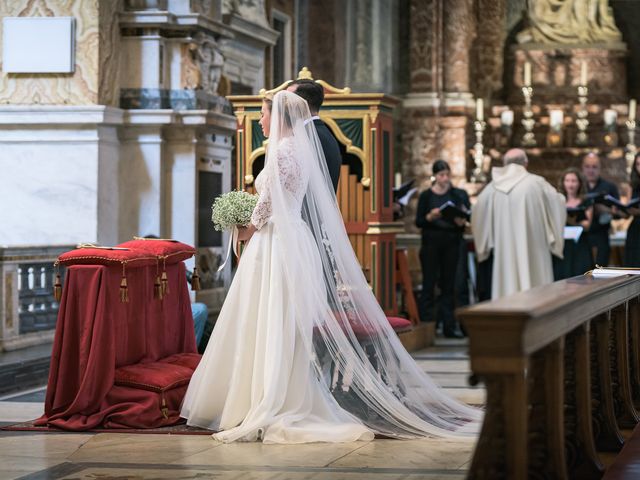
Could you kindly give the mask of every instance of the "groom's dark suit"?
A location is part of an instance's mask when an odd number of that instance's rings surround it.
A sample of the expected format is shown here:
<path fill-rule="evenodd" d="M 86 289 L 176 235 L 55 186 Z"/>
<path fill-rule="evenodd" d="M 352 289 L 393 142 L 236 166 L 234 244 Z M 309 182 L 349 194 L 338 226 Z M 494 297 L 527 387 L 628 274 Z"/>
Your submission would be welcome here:
<path fill-rule="evenodd" d="M 323 121 L 315 118 L 313 122 L 315 127 L 323 150 L 327 165 L 329 174 L 331 178 L 334 190 L 337 191 L 341 165 L 342 161 L 339 147 L 337 141 L 329 129 Z"/>

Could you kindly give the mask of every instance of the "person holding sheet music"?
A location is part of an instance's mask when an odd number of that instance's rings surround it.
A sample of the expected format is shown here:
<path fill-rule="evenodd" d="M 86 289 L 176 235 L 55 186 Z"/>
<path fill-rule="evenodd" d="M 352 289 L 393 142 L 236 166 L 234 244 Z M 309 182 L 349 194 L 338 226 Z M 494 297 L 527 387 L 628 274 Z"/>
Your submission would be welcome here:
<path fill-rule="evenodd" d="M 627 231 L 624 255 L 624 261 L 625 267 L 640 267 L 640 208 L 636 207 L 627 207 L 627 213 L 633 217 L 633 219 Z M 632 190 L 632 201 L 640 197 L 640 152 L 635 157 L 632 171 L 630 175 L 630 182 Z"/>
<path fill-rule="evenodd" d="M 470 212 L 470 203 L 468 195 L 464 190 L 453 187 L 450 180 L 450 166 L 443 160 L 438 160 L 433 163 L 432 171 L 435 180 L 430 188 L 420 194 L 415 223 L 422 231 L 422 246 L 420 252 L 423 276 L 423 284 L 419 302 L 419 311 L 422 322 L 433 322 L 435 309 L 435 319 L 442 323 L 444 337 L 454 338 L 462 336 L 453 313 L 455 276 L 460 254 L 464 228 Z M 436 282 L 440 289 L 440 295 L 436 302 L 434 296 Z"/>
<path fill-rule="evenodd" d="M 594 213 L 593 220 L 586 236 L 592 249 L 596 249 L 595 258 L 595 263 L 602 266 L 608 266 L 610 254 L 609 234 L 612 217 L 617 214 L 616 209 L 608 206 L 603 203 L 599 202 L 594 207 Z M 619 199 L 619 193 L 616 185 L 600 177 L 601 165 L 600 156 L 592 151 L 584 157 L 582 163 L 582 172 L 587 181 L 587 191 L 589 194 L 600 193 Z"/>
<path fill-rule="evenodd" d="M 581 227 L 582 231 L 576 240 L 565 237 L 563 253 L 563 259 L 554 256 L 554 279 L 558 280 L 584 274 L 593 267 L 593 257 L 590 245 L 584 233 L 589 230 L 593 217 L 593 205 L 588 206 L 583 203 L 583 197 L 586 192 L 586 181 L 578 169 L 570 168 L 563 172 L 558 189 L 566 198 L 567 216 L 566 225 L 570 227 Z"/>

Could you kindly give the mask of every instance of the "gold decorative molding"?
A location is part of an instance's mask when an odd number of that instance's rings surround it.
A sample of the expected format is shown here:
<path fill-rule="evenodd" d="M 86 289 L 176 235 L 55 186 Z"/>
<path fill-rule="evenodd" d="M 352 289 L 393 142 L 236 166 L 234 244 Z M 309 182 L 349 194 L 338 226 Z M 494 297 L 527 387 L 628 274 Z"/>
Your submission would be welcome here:
<path fill-rule="evenodd" d="M 379 112 L 378 108 L 374 107 L 372 107 L 369 112 L 372 124 L 373 123 L 375 123 Z"/>
<path fill-rule="evenodd" d="M 328 93 L 346 95 L 351 94 L 351 90 L 349 87 L 339 88 L 332 85 L 323 80 L 315 80 L 315 82 L 321 85 Z M 292 80 L 287 80 L 279 86 L 271 90 L 267 90 L 263 88 L 259 90 L 259 95 L 263 97 L 267 95 L 273 95 L 278 92 L 287 88 L 287 87 Z M 305 66 L 300 71 L 296 80 L 314 80 L 311 71 Z"/>
<path fill-rule="evenodd" d="M 366 232 L 367 235 L 376 234 L 380 234 L 405 233 L 405 227 L 403 222 L 368 222 L 368 228 Z"/>
<path fill-rule="evenodd" d="M 251 153 L 247 161 L 247 169 L 251 169 L 255 159 L 262 155 L 266 155 L 266 147 L 268 144 L 268 140 L 265 140 L 262 146 L 251 152 Z"/>

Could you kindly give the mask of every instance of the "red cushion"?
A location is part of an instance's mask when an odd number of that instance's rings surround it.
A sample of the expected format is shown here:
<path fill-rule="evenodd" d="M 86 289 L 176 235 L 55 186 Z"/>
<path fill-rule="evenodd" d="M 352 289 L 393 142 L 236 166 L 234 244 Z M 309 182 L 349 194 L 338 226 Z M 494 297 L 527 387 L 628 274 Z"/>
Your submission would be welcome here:
<path fill-rule="evenodd" d="M 387 317 L 387 318 L 393 329 L 397 332 L 407 331 L 411 329 L 412 325 L 410 320 L 399 317 Z"/>
<path fill-rule="evenodd" d="M 178 353 L 165 358 L 158 361 L 161 363 L 166 363 L 173 364 L 189 368 L 193 371 L 195 370 L 199 363 L 201 358 L 201 355 L 197 353 Z"/>
<path fill-rule="evenodd" d="M 349 320 L 349 324 L 356 337 L 361 338 L 367 338 L 376 335 L 379 331 L 367 324 L 364 324 L 352 315 L 347 314 L 347 317 L 352 316 Z M 400 317 L 387 317 L 387 319 L 396 333 L 398 333 L 411 330 L 412 326 L 411 321 Z M 335 312 L 336 319 L 341 323 L 341 316 Z"/>
<path fill-rule="evenodd" d="M 64 253 L 58 257 L 58 262 L 65 265 L 87 264 L 98 265 L 113 265 L 125 263 L 127 266 L 138 267 L 157 263 L 157 258 L 151 255 L 139 251 L 126 248 L 114 247 L 89 247 L 75 249 Z"/>
<path fill-rule="evenodd" d="M 165 259 L 167 264 L 171 264 L 183 261 L 195 255 L 197 250 L 193 247 L 175 240 L 165 239 L 135 239 L 123 243 L 117 246 L 127 248 Z"/>
<path fill-rule="evenodd" d="M 114 385 L 128 386 L 150 391 L 161 392 L 180 386 L 188 384 L 194 371 L 187 367 L 175 364 L 163 362 L 154 362 L 150 363 L 136 364 L 118 368 L 115 373 Z"/>

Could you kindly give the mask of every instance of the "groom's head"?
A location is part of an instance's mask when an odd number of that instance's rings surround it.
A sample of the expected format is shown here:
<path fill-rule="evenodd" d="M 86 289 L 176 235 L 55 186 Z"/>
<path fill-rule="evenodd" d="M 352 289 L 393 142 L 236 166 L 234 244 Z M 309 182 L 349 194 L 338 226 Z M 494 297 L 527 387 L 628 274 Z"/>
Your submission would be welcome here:
<path fill-rule="evenodd" d="M 306 79 L 300 79 L 290 82 L 287 88 L 287 91 L 295 93 L 307 101 L 311 115 L 317 115 L 324 100 L 324 90 L 321 85 L 312 80 Z"/>

